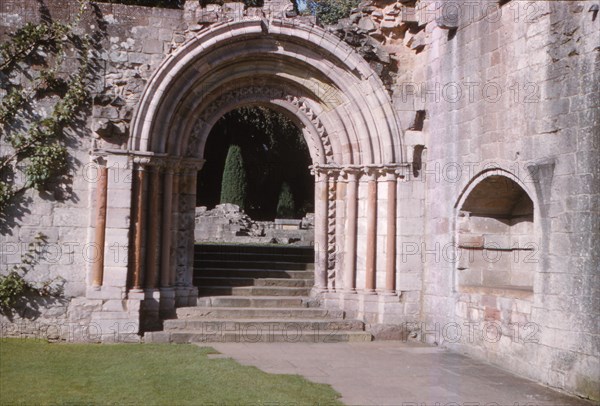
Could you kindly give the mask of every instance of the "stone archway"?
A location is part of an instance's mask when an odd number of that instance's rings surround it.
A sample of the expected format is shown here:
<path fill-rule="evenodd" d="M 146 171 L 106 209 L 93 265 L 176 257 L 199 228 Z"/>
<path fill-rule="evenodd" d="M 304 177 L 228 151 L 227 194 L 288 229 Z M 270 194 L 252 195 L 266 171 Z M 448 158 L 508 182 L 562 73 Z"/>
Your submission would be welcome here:
<path fill-rule="evenodd" d="M 127 152 L 106 151 L 105 162 L 118 161 L 132 174 L 133 182 L 130 206 L 132 222 L 131 233 L 110 237 L 128 239 L 131 254 L 127 262 L 119 268 L 127 297 L 143 300 L 145 313 L 168 315 L 175 306 L 193 304 L 198 292 L 192 285 L 194 216 L 196 175 L 202 166 L 206 141 L 212 127 L 226 112 L 243 105 L 264 105 L 286 113 L 301 127 L 311 154 L 315 177 L 316 257 L 314 295 L 324 292 L 364 293 L 395 292 L 396 183 L 405 173 L 400 132 L 390 98 L 381 81 L 365 60 L 344 42 L 318 27 L 280 20 L 251 19 L 212 26 L 200 32 L 165 60 L 152 77 L 140 101 L 133 120 Z M 98 288 L 106 274 L 107 263 L 103 270 L 96 269 L 93 279 Z M 385 258 L 385 272 L 377 272 L 377 256 Z M 357 247 L 367 247 L 363 260 L 357 262 Z M 379 216 L 377 206 L 387 207 Z M 108 180 L 107 189 L 115 188 Z"/>

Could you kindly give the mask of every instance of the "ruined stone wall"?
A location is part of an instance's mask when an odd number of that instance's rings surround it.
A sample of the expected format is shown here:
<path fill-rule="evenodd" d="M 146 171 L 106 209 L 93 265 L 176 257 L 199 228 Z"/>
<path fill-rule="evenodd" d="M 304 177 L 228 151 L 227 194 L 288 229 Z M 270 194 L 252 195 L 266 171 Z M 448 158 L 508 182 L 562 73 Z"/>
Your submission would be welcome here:
<path fill-rule="evenodd" d="M 31 190 L 25 193 L 24 204 L 12 208 L 1 231 L 2 254 L 0 258 L 0 266 L 3 271 L 21 260 L 21 256 L 38 231 L 47 236 L 47 243 L 37 266 L 26 276 L 34 281 L 43 281 L 59 277 L 65 280 L 63 298 L 35 300 L 10 317 L 17 325 L 6 324 L 2 333 L 43 337 L 47 336 L 79 341 L 99 341 L 102 336 L 112 336 L 129 329 L 132 340 L 140 340 L 136 334 L 139 321 L 139 304 L 125 299 L 125 291 L 120 288 L 122 300 L 96 300 L 70 299 L 85 297 L 92 267 L 98 256 L 98 249 L 93 240 L 96 184 L 99 178 L 98 167 L 89 153 L 98 148 L 125 149 L 127 140 L 129 121 L 148 79 L 171 48 L 184 41 L 187 27 L 183 10 L 178 10 L 105 4 L 90 4 L 76 30 L 94 35 L 99 39 L 98 47 L 93 53 L 93 79 L 90 91 L 94 100 L 87 110 L 87 122 L 79 128 L 68 148 L 71 159 L 70 182 L 63 187 L 64 193 L 42 194 Z M 44 13 L 59 21 L 68 21 L 78 12 L 78 3 L 69 1 L 50 1 L 43 3 L 6 0 L 0 3 L 0 35 L 4 41 L 7 35 L 28 22 L 37 23 Z M 123 209 L 109 215 L 107 221 L 108 233 L 123 234 L 122 243 L 106 248 L 106 255 L 116 266 L 126 260 L 128 254 L 127 239 L 130 223 L 130 209 Z M 131 197 L 131 171 L 126 160 L 109 162 L 109 180 L 112 186 L 108 196 L 113 202 L 126 204 Z M 91 315 L 102 312 L 122 312 L 123 324 L 104 323 L 101 317 Z M 104 277 L 107 285 L 112 283 L 108 272 Z M 0 145 L 3 152 L 9 148 L 5 145 Z M 3 324 L 10 319 L 2 317 Z"/>
<path fill-rule="evenodd" d="M 598 264 L 600 202 L 598 75 L 599 20 L 588 2 L 497 2 L 384 1 L 364 3 L 347 19 L 329 29 L 361 53 L 383 80 L 392 98 L 403 134 L 404 160 L 412 164 L 409 175 L 397 185 L 397 297 L 366 296 L 349 312 L 373 324 L 414 321 L 425 340 L 465 351 L 542 382 L 587 397 L 600 398 L 597 389 L 600 353 L 597 309 L 600 302 Z M 242 9 L 239 2 L 202 8 L 195 2 L 188 2 L 184 11 L 105 4 L 92 5 L 81 24 L 81 29 L 101 35 L 101 47 L 96 51 L 97 75 L 89 120 L 69 150 L 73 158 L 71 191 L 66 199 L 29 192 L 27 208 L 1 234 L 3 251 L 0 261 L 2 270 L 15 262 L 38 230 L 46 234 L 52 248 L 31 276 L 40 280 L 49 275 L 65 277 L 65 300 L 52 305 L 38 304 L 35 322 L 78 325 L 77 334 L 96 337 L 99 331 L 79 328 L 92 320 L 105 336 L 139 323 L 139 301 L 125 300 L 125 290 L 120 290 L 122 300 L 84 299 L 93 260 L 93 217 L 97 174 L 89 153 L 99 148 L 126 150 L 130 120 L 145 87 L 161 61 L 207 25 L 246 16 L 284 17 L 288 3 L 266 2 L 264 9 Z M 468 249 L 484 247 L 504 232 L 485 219 L 491 225 L 482 232 L 462 228 L 461 212 L 466 198 L 492 175 L 509 179 L 523 189 L 534 205 L 533 226 L 511 243 L 531 243 L 534 249 L 516 258 L 511 250 L 510 268 L 535 267 L 532 286 L 520 289 L 509 285 L 467 286 L 460 282 L 463 267 L 486 267 L 493 258 L 478 258 L 478 262 L 461 264 L 459 244 L 472 244 Z M 126 159 L 109 162 L 109 195 L 113 208 L 106 231 L 126 243 L 130 226 L 131 172 Z M 39 21 L 39 2 L 6 0 L 0 3 L 0 36 L 30 21 Z M 367 178 L 359 181 L 358 252 L 358 284 L 364 284 Z M 377 224 L 377 287 L 382 285 L 386 225 Z M 54 0 L 45 2 L 51 16 L 65 20 L 73 11 L 71 2 Z M 106 252 L 115 268 L 121 265 L 129 247 L 119 246 Z M 377 207 L 385 210 L 388 184 L 380 183 L 377 192 Z M 49 330 L 30 325 L 26 334 Z M 472 239 L 460 242 L 462 231 Z M 116 313 L 124 323 L 113 324 Z M 111 273 L 104 277 L 110 289 Z M 328 305 L 338 305 L 336 297 Z"/>
<path fill-rule="evenodd" d="M 600 130 L 600 111 L 598 102 L 600 26 L 588 2 L 522 2 L 512 1 L 502 5 L 459 3 L 457 29 L 440 28 L 452 10 L 432 1 L 421 14 L 427 21 L 424 51 L 416 57 L 413 83 L 419 87 L 414 103 L 424 105 L 427 118 L 424 124 L 425 157 L 422 178 L 426 186 L 425 240 L 420 252 L 425 267 L 422 316 L 428 330 L 427 339 L 484 358 L 549 385 L 565 389 L 580 395 L 598 398 L 599 338 L 597 310 L 600 298 L 600 276 L 598 267 L 600 182 L 598 161 Z M 520 184 L 534 203 L 533 235 L 512 243 L 531 244 L 535 252 L 516 257 L 510 250 L 498 253 L 510 256 L 511 267 L 534 267 L 533 285 L 529 290 L 491 283 L 485 288 L 468 289 L 457 283 L 461 270 L 452 247 L 458 245 L 459 211 L 472 182 L 482 181 L 486 169 L 496 168 L 495 173 Z M 491 266 L 495 259 L 490 256 L 480 266 Z M 502 233 L 490 226 L 487 234 Z"/>
<path fill-rule="evenodd" d="M 209 210 L 205 206 L 197 207 L 195 211 L 195 223 L 194 238 L 195 242 L 218 242 L 244 244 L 290 244 L 309 247 L 314 245 L 314 213 L 307 213 L 306 217 L 296 220 L 277 219 L 273 221 L 255 221 L 236 205 L 226 203 L 220 204 Z"/>
<path fill-rule="evenodd" d="M 264 7 L 244 9 L 243 3 L 229 3 L 201 8 L 199 2 L 187 2 L 185 9 L 169 9 L 90 2 L 75 32 L 92 34 L 98 43 L 92 54 L 93 78 L 90 88 L 92 102 L 86 112 L 86 122 L 80 126 L 68 147 L 71 164 L 69 182 L 56 193 L 49 195 L 27 190 L 21 205 L 10 208 L 6 218 L 10 219 L 0 230 L 0 270 L 4 271 L 18 263 L 36 234 L 40 232 L 47 236 L 47 243 L 38 263 L 27 278 L 35 282 L 58 278 L 64 280 L 62 297 L 33 301 L 9 317 L 2 316 L 3 332 L 41 337 L 58 335 L 64 339 L 82 341 L 98 341 L 124 334 L 125 340 L 139 340 L 138 331 L 140 303 L 127 299 L 121 269 L 126 265 L 129 252 L 128 240 L 131 226 L 132 166 L 127 157 L 127 144 L 132 116 L 150 77 L 166 57 L 208 25 L 251 17 L 283 17 L 292 3 L 266 0 Z M 77 2 L 66 0 L 31 1 L 5 0 L 0 3 L 0 36 L 2 40 L 27 22 L 38 23 L 44 16 L 62 22 L 71 21 L 80 8 Z M 118 242 L 105 248 L 104 290 L 111 298 L 90 291 L 92 268 L 98 257 L 98 248 L 94 241 L 96 196 L 100 165 L 108 166 L 108 197 L 111 210 L 107 217 L 106 236 Z M 124 156 L 113 156 L 106 162 L 97 150 L 119 150 Z M 11 149 L 1 143 L 2 154 Z M 300 17 L 305 22 L 315 21 L 310 17 Z M 185 251 L 188 244 L 182 244 L 179 251 Z M 5 94 L 0 89 L 0 100 Z M 113 300 L 115 295 L 122 300 Z"/>

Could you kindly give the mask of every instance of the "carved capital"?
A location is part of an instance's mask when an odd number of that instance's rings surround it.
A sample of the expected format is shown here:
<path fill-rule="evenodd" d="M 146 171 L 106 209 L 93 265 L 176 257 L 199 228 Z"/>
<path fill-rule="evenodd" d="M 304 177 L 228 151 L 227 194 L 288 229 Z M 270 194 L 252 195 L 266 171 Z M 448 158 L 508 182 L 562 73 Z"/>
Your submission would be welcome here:
<path fill-rule="evenodd" d="M 201 170 L 205 162 L 205 160 L 203 159 L 185 158 L 179 162 L 179 165 L 182 171 L 187 172 L 197 172 Z"/>

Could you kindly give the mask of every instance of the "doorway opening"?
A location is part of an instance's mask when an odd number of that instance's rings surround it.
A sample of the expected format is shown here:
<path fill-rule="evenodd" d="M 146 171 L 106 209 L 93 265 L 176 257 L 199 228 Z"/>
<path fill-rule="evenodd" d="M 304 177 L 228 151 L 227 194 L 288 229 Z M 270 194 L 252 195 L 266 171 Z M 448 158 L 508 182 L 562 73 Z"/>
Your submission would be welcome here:
<path fill-rule="evenodd" d="M 227 201 L 229 197 L 224 193 L 223 186 L 236 181 L 236 173 L 229 170 L 226 164 L 228 153 L 235 147 L 241 157 L 245 187 L 242 192 L 243 204 L 238 204 L 253 220 L 271 221 L 282 216 L 299 219 L 314 211 L 314 181 L 308 169 L 312 162 L 308 148 L 299 127 L 284 114 L 262 106 L 250 106 L 235 109 L 225 114 L 213 127 L 206 143 L 205 156 L 206 162 L 198 177 L 196 206 L 206 206 L 209 210 L 222 203 L 238 203 L 238 201 Z M 293 199 L 285 211 L 280 204 L 282 192 Z M 228 165 L 237 165 L 230 160 Z M 240 160 L 236 155 L 233 160 Z"/>

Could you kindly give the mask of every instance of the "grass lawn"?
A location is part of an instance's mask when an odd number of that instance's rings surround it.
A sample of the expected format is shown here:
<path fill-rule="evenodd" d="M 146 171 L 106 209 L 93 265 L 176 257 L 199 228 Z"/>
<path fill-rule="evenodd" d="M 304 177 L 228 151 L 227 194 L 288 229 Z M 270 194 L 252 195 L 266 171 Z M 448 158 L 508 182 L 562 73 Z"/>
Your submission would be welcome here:
<path fill-rule="evenodd" d="M 0 344 L 0 405 L 16 404 L 31 405 L 44 404 L 95 405 L 116 404 L 139 405 L 200 405 L 207 404 L 224 405 L 259 404 L 296 405 L 315 404 L 340 405 L 339 394 L 329 386 L 310 382 L 299 376 L 267 374 L 254 367 L 243 366 L 230 359 L 209 359 L 206 355 L 216 353 L 213 349 L 187 345 L 116 344 L 112 345 L 82 344 L 52 344 L 40 341 L 16 339 L 1 339 Z"/>

